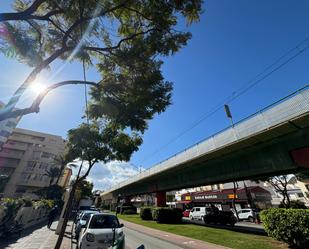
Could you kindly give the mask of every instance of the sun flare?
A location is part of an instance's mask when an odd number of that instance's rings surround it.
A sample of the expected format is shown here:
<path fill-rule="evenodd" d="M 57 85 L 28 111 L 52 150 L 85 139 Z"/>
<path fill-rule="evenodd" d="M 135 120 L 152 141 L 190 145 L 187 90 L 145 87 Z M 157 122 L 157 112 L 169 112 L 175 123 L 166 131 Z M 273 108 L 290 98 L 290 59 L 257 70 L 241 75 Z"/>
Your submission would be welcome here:
<path fill-rule="evenodd" d="M 46 89 L 46 86 L 39 82 L 36 81 L 32 83 L 29 88 L 31 91 L 32 92 L 38 94 L 42 92 Z"/>

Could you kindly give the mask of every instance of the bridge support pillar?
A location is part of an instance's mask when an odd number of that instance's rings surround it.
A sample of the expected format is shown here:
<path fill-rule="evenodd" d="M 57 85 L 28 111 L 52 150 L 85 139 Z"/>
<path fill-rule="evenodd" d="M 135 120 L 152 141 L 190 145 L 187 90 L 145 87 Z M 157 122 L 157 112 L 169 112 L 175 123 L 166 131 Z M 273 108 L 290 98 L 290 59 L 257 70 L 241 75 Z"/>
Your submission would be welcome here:
<path fill-rule="evenodd" d="M 161 207 L 166 206 L 166 192 L 164 191 L 158 191 L 160 192 L 156 192 L 155 204 L 157 207 Z"/>
<path fill-rule="evenodd" d="M 298 166 L 306 168 L 309 168 L 309 147 L 304 147 L 306 148 L 302 148 L 291 151 L 291 155 L 292 155 L 294 161 Z"/>
<path fill-rule="evenodd" d="M 124 205 L 129 204 L 127 205 L 131 204 L 131 201 L 132 197 L 130 196 L 124 196 L 123 201 L 124 201 Z"/>

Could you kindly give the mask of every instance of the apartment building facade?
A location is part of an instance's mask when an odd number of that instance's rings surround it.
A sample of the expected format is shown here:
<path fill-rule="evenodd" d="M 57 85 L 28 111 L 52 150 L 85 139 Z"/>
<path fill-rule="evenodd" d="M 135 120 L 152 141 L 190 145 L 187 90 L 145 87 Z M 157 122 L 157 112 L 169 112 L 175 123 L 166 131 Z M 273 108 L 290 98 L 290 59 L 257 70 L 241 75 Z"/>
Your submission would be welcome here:
<path fill-rule="evenodd" d="M 8 180 L 1 195 L 4 197 L 10 197 L 15 198 L 22 197 L 26 197 L 34 199 L 38 197 L 33 193 L 41 188 L 49 185 L 51 178 L 46 174 L 47 170 L 53 167 L 61 167 L 55 163 L 54 157 L 63 153 L 65 146 L 65 140 L 59 136 L 23 129 L 15 128 L 5 143 L 0 150 L 0 176 L 7 176 Z M 68 182 L 66 173 L 64 174 L 65 180 L 66 184 Z"/>

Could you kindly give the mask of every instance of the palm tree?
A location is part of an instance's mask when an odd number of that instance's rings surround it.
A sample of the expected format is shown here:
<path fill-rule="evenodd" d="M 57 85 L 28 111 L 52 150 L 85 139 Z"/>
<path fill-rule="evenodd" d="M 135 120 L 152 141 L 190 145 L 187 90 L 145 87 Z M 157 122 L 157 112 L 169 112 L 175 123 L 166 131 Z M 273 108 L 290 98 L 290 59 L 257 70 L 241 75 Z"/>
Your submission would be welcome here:
<path fill-rule="evenodd" d="M 60 155 L 59 155 L 54 158 L 54 164 L 56 165 L 60 165 L 59 172 L 59 174 L 57 176 L 56 184 L 58 184 L 60 179 L 64 172 L 66 166 L 69 162 L 64 156 Z"/>
<path fill-rule="evenodd" d="M 66 147 L 65 150 L 64 154 L 60 154 L 54 158 L 54 162 L 53 165 L 60 166 L 59 171 L 59 173 L 57 177 L 56 184 L 58 184 L 60 179 L 63 174 L 66 167 L 66 166 L 70 165 L 72 167 L 76 167 L 75 164 L 70 163 L 74 160 L 73 159 L 72 156 L 68 153 L 66 153 L 67 149 Z"/>
<path fill-rule="evenodd" d="M 50 179 L 49 187 L 50 186 L 51 186 L 54 181 L 54 179 L 60 175 L 61 175 L 61 171 L 60 168 L 56 167 L 51 167 L 53 168 L 48 169 L 44 175 L 49 177 Z"/>

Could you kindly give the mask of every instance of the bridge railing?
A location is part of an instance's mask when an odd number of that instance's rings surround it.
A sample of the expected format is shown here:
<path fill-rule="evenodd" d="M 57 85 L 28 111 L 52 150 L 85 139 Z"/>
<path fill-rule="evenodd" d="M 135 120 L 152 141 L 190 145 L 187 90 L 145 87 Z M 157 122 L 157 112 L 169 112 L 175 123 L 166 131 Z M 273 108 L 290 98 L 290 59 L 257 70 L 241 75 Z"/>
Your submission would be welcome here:
<path fill-rule="evenodd" d="M 173 167 L 184 163 L 231 144 L 245 138 L 263 131 L 304 114 L 309 112 L 309 85 L 306 85 L 305 87 L 268 106 L 257 112 L 224 129 L 209 137 L 182 151 L 163 161 L 150 168 L 143 171 L 139 174 L 121 183 L 116 187 L 111 188 L 109 192 L 127 185 L 139 180 Z"/>

